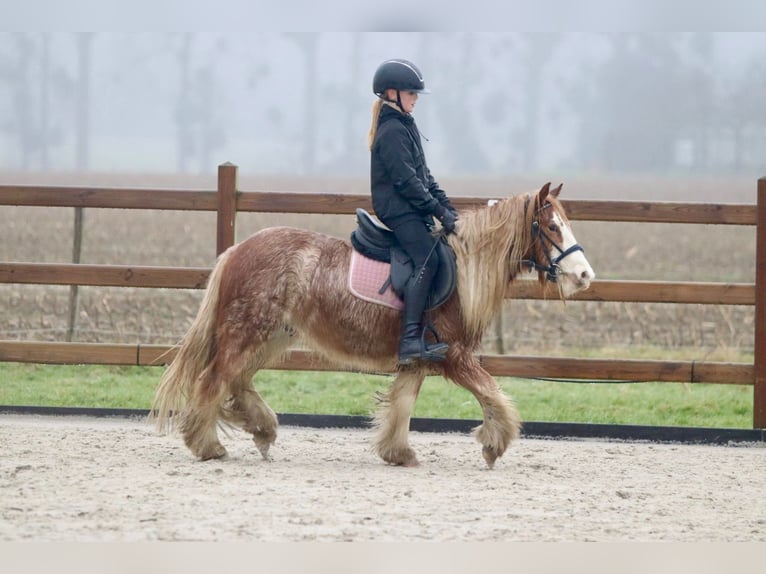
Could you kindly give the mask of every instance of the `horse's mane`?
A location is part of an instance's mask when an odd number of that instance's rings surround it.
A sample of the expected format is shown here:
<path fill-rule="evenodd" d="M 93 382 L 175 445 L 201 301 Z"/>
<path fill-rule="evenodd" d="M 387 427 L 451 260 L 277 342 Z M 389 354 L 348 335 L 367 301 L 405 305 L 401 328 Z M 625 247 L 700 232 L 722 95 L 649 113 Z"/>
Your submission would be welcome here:
<path fill-rule="evenodd" d="M 521 261 L 531 242 L 530 232 L 534 209 L 524 209 L 530 198 L 530 194 L 523 194 L 502 200 L 493 205 L 460 212 L 459 233 L 448 236 L 448 240 L 456 255 L 458 272 L 457 285 L 464 325 L 470 337 L 481 337 L 503 301 L 507 285 L 520 269 Z M 510 262 L 520 262 L 512 266 Z"/>

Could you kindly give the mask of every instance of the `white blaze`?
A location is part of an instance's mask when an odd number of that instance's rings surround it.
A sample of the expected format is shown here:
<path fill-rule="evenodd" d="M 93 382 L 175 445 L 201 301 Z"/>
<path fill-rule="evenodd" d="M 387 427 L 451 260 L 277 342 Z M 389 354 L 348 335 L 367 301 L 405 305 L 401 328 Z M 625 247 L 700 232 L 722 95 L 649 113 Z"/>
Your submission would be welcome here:
<path fill-rule="evenodd" d="M 564 295 L 570 295 L 575 292 L 581 290 L 586 289 L 595 276 L 593 269 L 582 251 L 574 251 L 558 262 L 561 272 L 558 280 L 563 282 Z M 564 252 L 571 247 L 578 243 L 571 229 L 561 218 L 558 213 L 554 213 L 553 218 L 554 222 L 559 226 L 562 234 L 562 245 L 560 246 Z M 552 248 L 550 255 L 552 260 L 555 260 L 561 253 L 556 253 L 556 249 Z"/>

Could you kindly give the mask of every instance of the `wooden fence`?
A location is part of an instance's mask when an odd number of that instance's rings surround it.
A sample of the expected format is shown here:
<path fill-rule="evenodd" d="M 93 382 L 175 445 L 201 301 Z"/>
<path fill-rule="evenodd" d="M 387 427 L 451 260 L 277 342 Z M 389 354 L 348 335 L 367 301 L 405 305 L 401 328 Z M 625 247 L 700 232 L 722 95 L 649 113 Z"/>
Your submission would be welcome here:
<path fill-rule="evenodd" d="M 758 181 L 757 205 L 660 202 L 568 200 L 562 202 L 572 220 L 716 224 L 756 226 L 756 283 L 724 283 L 596 280 L 588 290 L 575 296 L 575 300 L 641 302 L 688 303 L 755 306 L 755 334 L 754 363 L 600 359 L 481 355 L 482 365 L 495 376 L 733 384 L 754 386 L 753 427 L 766 429 L 766 177 Z M 357 207 L 371 208 L 368 195 L 313 193 L 239 192 L 236 166 L 228 163 L 218 167 L 218 191 L 202 191 L 74 187 L 0 186 L 0 205 L 211 211 L 217 211 L 217 250 L 219 254 L 235 242 L 235 221 L 237 212 L 299 213 L 306 214 L 353 214 Z M 203 289 L 210 269 L 198 268 L 0 262 L 0 283 L 9 283 Z M 172 359 L 174 348 L 160 345 L 64 343 L 0 341 L 0 361 L 70 364 L 160 365 Z M 330 364 L 308 351 L 292 350 L 277 368 L 289 370 L 343 370 L 341 366 Z M 511 285 L 506 295 L 513 298 L 541 299 L 548 296 L 535 281 Z M 452 200 L 458 209 L 485 203 L 486 198 L 458 197 Z"/>

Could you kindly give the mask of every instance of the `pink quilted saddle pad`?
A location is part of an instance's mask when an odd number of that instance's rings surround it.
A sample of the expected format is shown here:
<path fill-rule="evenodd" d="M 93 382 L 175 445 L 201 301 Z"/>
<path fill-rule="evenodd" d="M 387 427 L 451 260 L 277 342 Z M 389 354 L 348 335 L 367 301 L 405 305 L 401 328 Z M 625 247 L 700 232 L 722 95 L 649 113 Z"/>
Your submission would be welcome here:
<path fill-rule="evenodd" d="M 349 290 L 357 297 L 366 301 L 386 306 L 398 310 L 402 310 L 404 306 L 402 300 L 398 298 L 390 285 L 381 295 L 379 291 L 390 275 L 390 264 L 370 259 L 352 250 L 348 282 Z"/>

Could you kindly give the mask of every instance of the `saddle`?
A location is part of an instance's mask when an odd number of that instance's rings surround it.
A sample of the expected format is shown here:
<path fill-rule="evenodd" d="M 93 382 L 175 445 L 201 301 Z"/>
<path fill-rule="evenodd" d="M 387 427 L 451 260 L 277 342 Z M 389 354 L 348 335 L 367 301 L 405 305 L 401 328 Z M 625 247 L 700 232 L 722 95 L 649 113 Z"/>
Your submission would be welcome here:
<path fill-rule="evenodd" d="M 390 264 L 390 274 L 380 286 L 378 292 L 382 296 L 390 287 L 399 299 L 403 299 L 404 289 L 414 270 L 414 263 L 397 241 L 393 232 L 375 219 L 365 209 L 357 208 L 356 213 L 358 227 L 352 232 L 350 237 L 353 248 L 360 255 L 376 261 Z M 439 237 L 435 248 L 439 258 L 439 264 L 436 275 L 433 280 L 426 310 L 432 310 L 443 304 L 452 294 L 456 286 L 457 271 L 455 254 L 444 238 Z"/>

